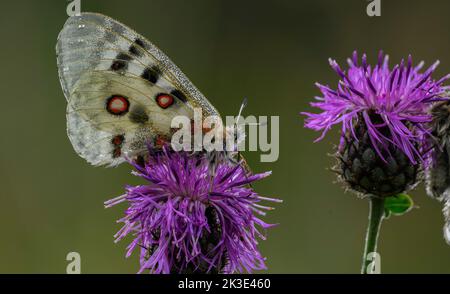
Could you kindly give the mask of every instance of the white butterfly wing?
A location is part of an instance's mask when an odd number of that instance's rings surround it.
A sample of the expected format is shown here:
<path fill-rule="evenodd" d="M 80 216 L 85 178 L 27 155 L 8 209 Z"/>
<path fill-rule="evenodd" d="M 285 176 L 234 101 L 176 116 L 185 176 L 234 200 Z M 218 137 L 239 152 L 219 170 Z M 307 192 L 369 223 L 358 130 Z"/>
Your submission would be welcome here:
<path fill-rule="evenodd" d="M 92 13 L 84 13 L 80 16 L 70 16 L 59 35 L 57 46 L 57 62 L 62 89 L 68 101 L 67 116 L 69 138 L 78 154 L 94 165 L 116 165 L 124 161 L 123 155 L 134 155 L 145 151 L 146 141 L 151 140 L 156 136 L 170 136 L 170 122 L 177 114 L 192 117 L 193 108 L 201 107 L 204 115 L 219 115 L 209 102 L 173 63 L 154 45 L 124 25 L 106 16 Z"/>
<path fill-rule="evenodd" d="M 116 165 L 124 161 L 123 155 L 130 158 L 146 151 L 148 141 L 153 141 L 156 136 L 170 138 L 171 134 L 171 121 L 174 116 L 181 115 L 192 118 L 193 114 L 192 110 L 183 103 L 173 98 L 173 102 L 168 109 L 161 109 L 154 98 L 160 94 L 164 96 L 164 89 L 151 84 L 140 78 L 127 73 L 120 75 L 113 72 L 96 70 L 85 73 L 75 86 L 68 104 L 67 113 L 69 138 L 80 155 L 94 165 L 101 165 L 105 164 Z"/>

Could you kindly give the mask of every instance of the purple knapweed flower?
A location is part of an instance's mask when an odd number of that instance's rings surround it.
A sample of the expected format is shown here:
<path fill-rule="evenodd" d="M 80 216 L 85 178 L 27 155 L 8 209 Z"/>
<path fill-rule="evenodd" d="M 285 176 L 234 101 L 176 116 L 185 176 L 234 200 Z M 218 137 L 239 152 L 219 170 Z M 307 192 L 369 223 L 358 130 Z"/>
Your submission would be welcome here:
<path fill-rule="evenodd" d="M 128 247 L 127 258 L 137 246 L 140 250 L 140 272 L 148 271 L 152 273 L 240 273 L 266 269 L 265 260 L 257 248 L 257 238 L 265 239 L 263 230 L 273 226 L 262 221 L 257 215 L 265 215 L 264 211 L 273 209 L 258 203 L 263 200 L 278 202 L 278 200 L 259 196 L 248 184 L 269 176 L 270 172 L 251 175 L 240 165 L 232 165 L 228 162 L 218 163 L 213 177 L 208 172 L 209 162 L 205 156 L 188 154 L 183 152 L 171 152 L 167 147 L 161 152 L 152 156 L 143 164 L 132 163 L 137 171 L 133 173 L 149 182 L 144 185 L 126 188 L 126 194 L 104 203 L 108 207 L 124 202 L 129 204 L 125 217 L 120 220 L 124 225 L 115 236 L 117 242 L 128 235 L 133 235 L 134 239 Z"/>
<path fill-rule="evenodd" d="M 429 110 L 434 102 L 447 99 L 448 86 L 443 86 L 443 82 L 450 78 L 449 74 L 436 81 L 431 76 L 440 62 L 435 63 L 422 73 L 423 62 L 414 67 L 411 56 L 392 68 L 389 67 L 389 57 L 380 52 L 377 64 L 373 67 L 369 65 L 365 53 L 360 62 L 356 52 L 348 60 L 349 67 L 346 73 L 334 60 L 330 59 L 330 66 L 339 74 L 340 80 L 336 89 L 316 83 L 323 96 L 315 98 L 319 101 L 310 104 L 322 111 L 318 114 L 303 112 L 307 117 L 304 127 L 323 132 L 317 140 L 321 140 L 333 125 L 342 124 L 342 133 L 338 153 L 339 162 L 338 169 L 342 179 L 353 189 L 364 194 L 373 194 L 381 196 L 393 195 L 410 189 L 415 185 L 420 163 L 426 162 L 427 152 L 425 145 L 431 134 L 428 123 L 432 120 Z"/>

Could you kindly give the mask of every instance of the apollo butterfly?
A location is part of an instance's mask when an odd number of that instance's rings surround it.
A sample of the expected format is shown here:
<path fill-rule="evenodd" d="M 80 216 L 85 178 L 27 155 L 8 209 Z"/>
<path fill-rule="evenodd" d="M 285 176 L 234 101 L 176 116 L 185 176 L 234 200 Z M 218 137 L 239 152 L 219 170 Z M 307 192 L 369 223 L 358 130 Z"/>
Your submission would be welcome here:
<path fill-rule="evenodd" d="M 111 18 L 97 13 L 84 13 L 69 17 L 59 35 L 56 48 L 58 69 L 61 85 L 67 101 L 67 129 L 69 138 L 76 152 L 93 165 L 102 165 L 115 166 L 134 156 L 139 157 L 147 151 L 148 140 L 158 146 L 170 139 L 173 132 L 171 121 L 176 116 L 185 116 L 192 119 L 196 108 L 200 108 L 204 116 L 220 115 L 214 107 L 165 54 L 149 41 L 126 26 Z"/>

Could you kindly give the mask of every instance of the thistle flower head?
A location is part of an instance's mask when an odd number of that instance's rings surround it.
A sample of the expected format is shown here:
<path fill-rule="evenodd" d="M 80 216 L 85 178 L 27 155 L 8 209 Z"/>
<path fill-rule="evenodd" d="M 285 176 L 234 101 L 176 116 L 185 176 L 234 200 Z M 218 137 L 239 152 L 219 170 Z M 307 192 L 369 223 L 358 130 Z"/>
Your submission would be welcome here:
<path fill-rule="evenodd" d="M 431 121 L 431 116 L 428 111 L 433 102 L 448 98 L 445 92 L 448 88 L 442 85 L 450 76 L 449 74 L 436 81 L 431 76 L 440 62 L 435 63 L 422 73 L 423 62 L 414 67 L 410 55 L 406 61 L 403 60 L 392 68 L 389 65 L 389 57 L 380 52 L 377 64 L 373 67 L 367 63 L 366 55 L 364 54 L 360 62 L 356 52 L 348 60 L 349 67 L 346 73 L 334 60 L 330 59 L 330 65 L 339 76 L 340 80 L 336 90 L 324 85 L 316 84 L 322 93 L 322 97 L 317 97 L 318 102 L 311 103 L 312 106 L 319 108 L 322 112 L 317 114 L 309 113 L 302 113 L 307 116 L 305 127 L 322 132 L 322 135 L 316 140 L 321 140 L 334 124 L 342 124 L 342 132 L 341 147 L 344 143 L 344 135 L 349 132 L 355 140 L 359 139 L 354 132 L 354 125 L 363 124 L 368 133 L 371 144 L 378 155 L 385 160 L 389 156 L 392 146 L 402 151 L 413 164 L 424 159 L 424 151 L 420 148 L 430 133 L 426 124 Z"/>
<path fill-rule="evenodd" d="M 152 156 L 142 165 L 132 163 L 137 170 L 135 174 L 146 180 L 148 184 L 134 187 L 128 186 L 125 194 L 104 204 L 108 207 L 127 201 L 129 205 L 125 217 L 119 221 L 125 224 L 115 236 L 117 241 L 131 234 L 135 238 L 128 247 L 127 257 L 136 247 L 140 247 L 140 273 L 147 270 L 151 273 L 217 273 L 250 272 L 266 268 L 264 259 L 257 248 L 257 238 L 265 239 L 264 234 L 258 230 L 272 227 L 258 217 L 272 208 L 258 204 L 261 200 L 279 201 L 259 196 L 248 185 L 268 176 L 270 172 L 254 175 L 248 174 L 241 165 L 231 165 L 225 162 L 218 164 L 212 177 L 208 172 L 209 161 L 204 156 L 187 154 L 182 152 L 170 152 L 166 147 L 161 153 Z"/>

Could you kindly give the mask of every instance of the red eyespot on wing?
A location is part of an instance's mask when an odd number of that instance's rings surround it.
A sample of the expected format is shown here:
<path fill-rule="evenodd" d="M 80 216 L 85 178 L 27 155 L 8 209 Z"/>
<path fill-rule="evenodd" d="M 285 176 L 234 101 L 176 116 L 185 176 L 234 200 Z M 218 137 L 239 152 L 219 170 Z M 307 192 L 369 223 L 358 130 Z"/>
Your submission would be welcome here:
<path fill-rule="evenodd" d="M 115 146 L 121 146 L 124 141 L 125 138 L 124 135 L 117 135 L 112 138 L 111 143 Z"/>
<path fill-rule="evenodd" d="M 159 148 L 162 148 L 169 140 L 165 137 L 160 135 L 157 135 L 156 139 L 155 137 L 155 146 Z"/>
<path fill-rule="evenodd" d="M 112 156 L 113 158 L 117 158 L 121 156 L 122 152 L 121 153 L 121 149 L 119 146 L 117 149 L 116 147 L 113 151 Z"/>
<path fill-rule="evenodd" d="M 125 136 L 122 134 L 118 134 L 120 135 L 116 135 L 111 139 L 111 143 L 113 146 L 112 157 L 115 158 L 117 158 L 121 156 L 122 154 L 122 146 L 125 140 Z"/>
<path fill-rule="evenodd" d="M 114 115 L 123 115 L 128 112 L 129 108 L 129 103 L 128 99 L 122 96 L 118 95 L 112 95 L 114 96 L 109 97 L 106 102 L 106 108 L 108 112 Z"/>
<path fill-rule="evenodd" d="M 174 103 L 174 99 L 171 95 L 165 94 L 158 94 L 156 98 L 157 105 L 164 109 L 168 108 L 170 106 Z"/>

